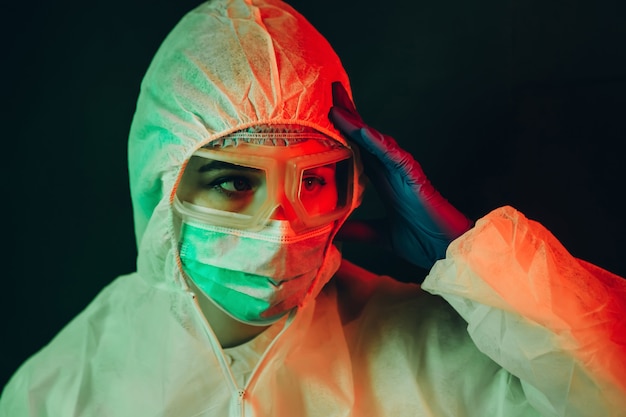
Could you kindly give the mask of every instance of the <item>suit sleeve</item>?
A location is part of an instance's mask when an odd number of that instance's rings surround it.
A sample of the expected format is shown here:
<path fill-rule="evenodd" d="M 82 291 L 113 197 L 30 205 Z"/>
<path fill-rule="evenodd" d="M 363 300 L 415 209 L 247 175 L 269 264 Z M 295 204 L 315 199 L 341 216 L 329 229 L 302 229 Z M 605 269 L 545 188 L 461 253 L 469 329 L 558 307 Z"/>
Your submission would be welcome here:
<path fill-rule="evenodd" d="M 425 290 L 443 297 L 460 313 L 467 323 L 467 330 L 476 347 L 521 381 L 525 395 L 534 408 L 545 416 L 607 416 L 626 417 L 626 280 L 614 274 L 572 256 L 546 228 L 510 207 L 503 207 L 495 210 L 477 222 L 475 227 L 454 241 L 449 247 L 445 258 L 435 264 L 422 286 Z"/>

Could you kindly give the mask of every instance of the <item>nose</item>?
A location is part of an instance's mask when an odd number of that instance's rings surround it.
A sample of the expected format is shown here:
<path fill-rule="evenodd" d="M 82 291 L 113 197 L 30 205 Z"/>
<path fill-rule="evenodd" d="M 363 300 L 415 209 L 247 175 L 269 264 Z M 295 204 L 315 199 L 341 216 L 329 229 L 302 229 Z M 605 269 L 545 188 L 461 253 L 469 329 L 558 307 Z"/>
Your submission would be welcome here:
<path fill-rule="evenodd" d="M 280 200 L 279 205 L 275 209 L 270 218 L 274 220 L 286 220 L 290 222 L 294 220 L 298 217 L 296 212 L 290 202 L 287 198 L 283 196 Z"/>
<path fill-rule="evenodd" d="M 273 213 L 271 217 L 274 220 L 288 220 L 287 215 L 285 212 L 285 210 L 282 206 L 278 206 Z"/>

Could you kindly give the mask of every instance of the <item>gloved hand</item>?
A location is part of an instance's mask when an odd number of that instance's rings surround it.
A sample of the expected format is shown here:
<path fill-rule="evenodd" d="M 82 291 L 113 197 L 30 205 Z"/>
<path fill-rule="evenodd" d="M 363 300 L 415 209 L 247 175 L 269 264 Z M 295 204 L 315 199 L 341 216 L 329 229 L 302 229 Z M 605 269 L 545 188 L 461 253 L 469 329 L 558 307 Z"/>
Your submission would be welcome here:
<path fill-rule="evenodd" d="M 418 162 L 398 145 L 394 139 L 366 125 L 358 113 L 341 83 L 335 82 L 333 86 L 333 105 L 329 114 L 330 121 L 350 140 L 358 145 L 364 166 L 365 173 L 375 187 L 387 211 L 387 220 L 366 223 L 346 223 L 345 228 L 338 235 L 338 240 L 347 236 L 360 237 L 366 241 L 380 240 L 395 253 L 409 262 L 422 268 L 430 269 L 436 260 L 443 258 L 450 242 L 472 227 L 472 222 L 448 202 L 430 183 Z"/>

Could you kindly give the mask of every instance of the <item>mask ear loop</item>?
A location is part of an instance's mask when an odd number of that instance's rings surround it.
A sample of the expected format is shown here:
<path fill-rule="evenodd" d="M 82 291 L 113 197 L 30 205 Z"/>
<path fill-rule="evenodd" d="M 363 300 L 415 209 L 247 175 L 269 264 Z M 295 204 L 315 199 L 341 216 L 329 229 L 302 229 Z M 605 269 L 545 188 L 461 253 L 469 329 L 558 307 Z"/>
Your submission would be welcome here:
<path fill-rule="evenodd" d="M 184 172 L 188 165 L 191 156 L 188 156 L 180 167 L 170 193 L 169 198 L 169 224 L 172 228 L 172 232 L 170 235 L 172 248 L 174 246 L 175 260 L 177 272 L 175 279 L 179 284 L 184 292 L 194 297 L 196 297 L 194 293 L 190 288 L 184 273 L 180 257 L 180 240 L 183 223 L 182 217 L 174 208 L 177 197 L 177 192 Z"/>
<path fill-rule="evenodd" d="M 322 263 L 305 296 L 297 307 L 297 309 L 304 308 L 310 301 L 315 299 L 322 289 L 332 278 L 340 266 L 342 257 L 340 252 L 334 244 L 333 240 L 338 230 L 337 221 L 335 221 L 332 229 L 329 235 L 324 251 L 324 257 Z M 323 276 L 329 274 L 328 278 Z M 332 273 L 328 272 L 333 269 Z"/>

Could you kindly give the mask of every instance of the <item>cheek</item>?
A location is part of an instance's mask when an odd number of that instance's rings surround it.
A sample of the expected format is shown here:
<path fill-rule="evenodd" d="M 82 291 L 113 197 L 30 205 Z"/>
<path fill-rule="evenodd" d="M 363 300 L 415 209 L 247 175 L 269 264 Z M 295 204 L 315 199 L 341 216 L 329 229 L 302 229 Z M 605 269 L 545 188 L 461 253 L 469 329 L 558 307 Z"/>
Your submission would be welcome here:
<path fill-rule="evenodd" d="M 192 187 L 189 187 L 189 185 L 181 179 L 181 180 L 176 191 L 176 195 L 180 201 L 194 202 L 191 200 L 193 200 L 192 196 L 193 194 Z"/>
<path fill-rule="evenodd" d="M 193 171 L 194 167 L 194 163 L 193 158 L 186 166 L 184 171 L 181 176 L 180 180 L 177 185 L 176 194 L 179 200 L 194 203 L 195 194 L 197 193 L 198 185 L 198 177 Z"/>
<path fill-rule="evenodd" d="M 315 197 L 303 202 L 306 210 L 309 215 L 315 215 L 327 213 L 335 209 L 338 200 L 337 195 L 337 190 L 334 188 L 326 187 L 319 192 Z"/>
<path fill-rule="evenodd" d="M 320 203 L 320 207 L 323 212 L 331 211 L 336 207 L 338 199 L 337 192 L 336 188 L 329 187 L 324 189 L 324 191 L 319 199 Z"/>
<path fill-rule="evenodd" d="M 183 176 L 180 182 L 176 191 L 176 194 L 179 200 L 187 202 L 194 204 L 202 204 L 203 195 L 201 185 L 193 178 Z"/>

